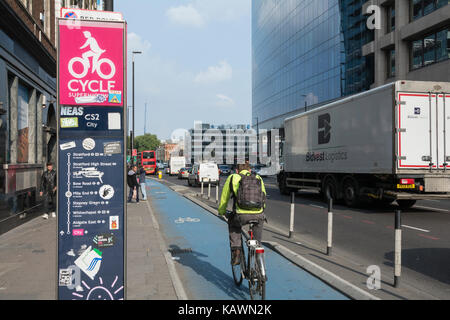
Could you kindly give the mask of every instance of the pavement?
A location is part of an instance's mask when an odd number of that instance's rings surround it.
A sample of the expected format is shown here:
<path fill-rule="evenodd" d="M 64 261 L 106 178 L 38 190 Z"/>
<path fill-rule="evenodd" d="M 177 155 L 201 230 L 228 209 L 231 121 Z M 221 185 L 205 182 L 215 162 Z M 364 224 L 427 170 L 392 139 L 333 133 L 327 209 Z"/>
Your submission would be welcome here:
<path fill-rule="evenodd" d="M 56 300 L 56 236 L 57 230 L 56 219 L 45 220 L 39 216 L 38 217 L 0 236 L 0 300 Z M 167 253 L 156 220 L 152 217 L 147 202 L 128 204 L 127 298 L 131 300 L 178 300 L 177 293 L 165 254 Z"/>
<path fill-rule="evenodd" d="M 147 184 L 149 200 L 128 204 L 127 257 L 127 283 L 126 292 L 128 300 L 249 300 L 248 289 L 244 283 L 239 289 L 233 283 L 229 261 L 228 232 L 224 221 L 209 213 L 208 211 L 158 182 L 150 180 Z M 0 236 L 0 300 L 56 300 L 56 218 L 45 220 L 39 216 L 38 217 Z M 289 299 L 294 300 L 346 300 L 350 297 L 325 282 L 302 269 L 282 255 L 268 243 L 264 243 L 266 250 L 266 259 L 267 267 L 270 271 L 267 292 L 268 299 L 281 300 Z M 183 217 L 185 222 L 188 216 L 199 223 L 179 223 Z"/>

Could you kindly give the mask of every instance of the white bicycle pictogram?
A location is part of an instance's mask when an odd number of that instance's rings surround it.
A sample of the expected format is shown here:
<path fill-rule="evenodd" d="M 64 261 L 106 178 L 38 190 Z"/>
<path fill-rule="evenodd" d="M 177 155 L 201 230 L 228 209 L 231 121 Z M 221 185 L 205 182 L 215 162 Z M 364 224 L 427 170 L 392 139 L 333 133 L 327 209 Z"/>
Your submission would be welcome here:
<path fill-rule="evenodd" d="M 90 32 L 86 31 L 85 30 L 84 34 L 87 39 L 86 43 L 79 49 L 83 49 L 89 46 L 90 50 L 83 53 L 81 57 L 75 57 L 70 60 L 68 66 L 69 71 L 72 76 L 78 79 L 84 78 L 88 73 L 91 66 L 89 59 L 92 56 L 92 73 L 96 73 L 102 78 L 106 80 L 110 79 L 115 75 L 116 71 L 115 65 L 111 60 L 106 58 L 100 59 L 100 56 L 106 51 L 101 49 L 98 44 L 95 38 L 92 37 Z M 83 71 L 80 73 L 75 72 L 73 68 L 75 63 L 80 63 L 83 67 Z M 110 68 L 110 74 L 104 74 L 101 69 L 101 66 L 106 63 Z"/>
<path fill-rule="evenodd" d="M 180 224 L 184 224 L 182 223 L 188 222 L 195 223 L 200 222 L 200 219 L 196 218 L 192 218 L 190 217 L 184 218 L 180 217 L 174 221 L 176 222 L 174 223 Z"/>

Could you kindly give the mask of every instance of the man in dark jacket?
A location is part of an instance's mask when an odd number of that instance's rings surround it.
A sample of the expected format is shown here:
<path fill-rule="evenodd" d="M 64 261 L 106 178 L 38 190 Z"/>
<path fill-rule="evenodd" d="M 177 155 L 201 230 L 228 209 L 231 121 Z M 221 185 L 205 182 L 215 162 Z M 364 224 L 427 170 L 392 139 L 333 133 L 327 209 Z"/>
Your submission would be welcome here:
<path fill-rule="evenodd" d="M 142 193 L 143 199 L 141 200 L 145 201 L 147 200 L 146 189 L 146 172 L 144 168 L 144 167 L 141 166 L 139 170 L 139 180 L 140 188 Z"/>
<path fill-rule="evenodd" d="M 56 172 L 53 168 L 52 162 L 47 163 L 47 171 L 44 172 L 41 179 L 40 190 L 40 197 L 44 196 L 44 208 L 46 213 L 43 216 L 44 219 L 48 219 L 50 211 L 53 218 L 57 217 L 56 216 L 55 209 L 56 205 L 56 201 L 57 181 Z M 51 207 L 50 205 L 51 202 Z"/>
<path fill-rule="evenodd" d="M 129 193 L 128 202 L 131 203 L 132 201 L 133 191 L 136 190 L 136 202 L 139 202 L 139 184 L 137 180 L 137 166 L 133 166 L 129 171 L 127 177 L 127 183 L 130 189 Z"/>

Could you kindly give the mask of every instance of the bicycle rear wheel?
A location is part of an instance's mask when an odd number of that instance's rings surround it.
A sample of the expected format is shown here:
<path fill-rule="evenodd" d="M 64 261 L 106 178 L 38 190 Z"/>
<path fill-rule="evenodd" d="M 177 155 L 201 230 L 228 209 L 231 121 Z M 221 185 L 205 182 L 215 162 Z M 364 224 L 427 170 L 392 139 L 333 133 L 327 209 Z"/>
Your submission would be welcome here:
<path fill-rule="evenodd" d="M 249 289 L 249 293 L 252 300 L 265 300 L 266 292 L 266 283 L 261 271 L 259 265 L 256 260 L 255 254 L 249 253 L 249 269 L 248 273 Z"/>
<path fill-rule="evenodd" d="M 235 283 L 238 287 L 241 286 L 244 277 L 245 271 L 245 257 L 243 245 L 241 245 L 240 264 L 235 266 L 232 265 L 232 270 L 233 278 Z"/>

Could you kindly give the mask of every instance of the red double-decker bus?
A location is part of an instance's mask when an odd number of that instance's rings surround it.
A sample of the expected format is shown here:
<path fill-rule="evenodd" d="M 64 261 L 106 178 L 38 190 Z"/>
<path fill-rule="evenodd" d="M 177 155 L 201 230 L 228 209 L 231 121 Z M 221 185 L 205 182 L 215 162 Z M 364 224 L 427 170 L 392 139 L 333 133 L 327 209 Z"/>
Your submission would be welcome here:
<path fill-rule="evenodd" d="M 151 174 L 155 175 L 157 171 L 156 155 L 156 151 L 143 151 L 138 153 L 137 158 L 137 162 L 139 166 L 143 166 L 143 167 L 147 174 Z"/>

